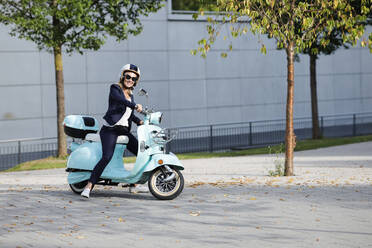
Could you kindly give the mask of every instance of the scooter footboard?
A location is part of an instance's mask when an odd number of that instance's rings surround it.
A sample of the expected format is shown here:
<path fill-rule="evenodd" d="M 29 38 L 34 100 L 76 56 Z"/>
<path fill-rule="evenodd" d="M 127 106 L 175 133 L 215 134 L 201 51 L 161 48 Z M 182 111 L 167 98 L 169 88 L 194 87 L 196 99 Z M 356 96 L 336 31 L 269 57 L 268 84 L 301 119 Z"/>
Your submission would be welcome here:
<path fill-rule="evenodd" d="M 74 184 L 79 183 L 85 181 L 89 179 L 91 175 L 91 172 L 87 172 L 83 171 L 85 172 L 70 172 L 67 179 L 69 184 Z"/>

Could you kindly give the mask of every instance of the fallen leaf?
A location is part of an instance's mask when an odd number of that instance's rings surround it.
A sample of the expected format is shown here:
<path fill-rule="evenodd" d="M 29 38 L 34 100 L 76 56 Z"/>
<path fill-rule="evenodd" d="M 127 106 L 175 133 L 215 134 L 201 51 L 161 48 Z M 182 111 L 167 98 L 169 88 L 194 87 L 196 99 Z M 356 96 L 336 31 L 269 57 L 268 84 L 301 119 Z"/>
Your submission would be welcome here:
<path fill-rule="evenodd" d="M 192 216 L 199 216 L 200 215 L 200 211 L 190 211 L 189 215 L 190 214 Z"/>
<path fill-rule="evenodd" d="M 254 197 L 252 197 L 248 200 L 258 200 Z"/>
<path fill-rule="evenodd" d="M 120 217 L 119 219 L 118 217 L 118 221 L 121 222 L 125 222 L 125 220 L 124 219 Z"/>
<path fill-rule="evenodd" d="M 196 182 L 192 184 L 189 186 L 193 188 L 206 184 L 204 182 Z"/>
<path fill-rule="evenodd" d="M 286 200 L 282 198 L 278 199 L 281 201 L 285 201 Z"/>
<path fill-rule="evenodd" d="M 78 235 L 80 236 L 76 236 L 76 239 L 85 239 L 86 237 L 82 235 Z"/>

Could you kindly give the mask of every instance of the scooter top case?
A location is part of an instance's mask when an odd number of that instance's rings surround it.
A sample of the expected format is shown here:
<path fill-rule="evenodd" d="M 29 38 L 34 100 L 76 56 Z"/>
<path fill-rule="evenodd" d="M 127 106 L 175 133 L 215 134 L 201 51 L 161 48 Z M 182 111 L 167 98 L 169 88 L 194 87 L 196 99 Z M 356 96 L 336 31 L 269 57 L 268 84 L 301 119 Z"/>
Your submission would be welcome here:
<path fill-rule="evenodd" d="M 73 138 L 85 139 L 86 135 L 89 133 L 97 133 L 99 129 L 98 121 L 93 117 L 80 115 L 69 115 L 65 117 L 63 124 L 64 128 L 64 132 L 69 136 Z"/>

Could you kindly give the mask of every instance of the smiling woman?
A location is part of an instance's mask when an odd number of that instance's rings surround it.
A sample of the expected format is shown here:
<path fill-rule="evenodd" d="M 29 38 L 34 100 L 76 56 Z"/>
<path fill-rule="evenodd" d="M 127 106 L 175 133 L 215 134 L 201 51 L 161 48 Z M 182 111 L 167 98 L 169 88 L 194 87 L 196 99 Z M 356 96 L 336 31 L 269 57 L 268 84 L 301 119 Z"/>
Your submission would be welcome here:
<path fill-rule="evenodd" d="M 119 82 L 110 86 L 109 101 L 109 106 L 104 118 L 104 124 L 100 131 L 100 138 L 102 146 L 102 157 L 93 169 L 92 173 L 87 185 L 81 195 L 84 197 L 89 198 L 90 191 L 92 190 L 94 185 L 100 180 L 100 177 L 106 167 L 113 157 L 116 143 L 119 136 L 124 135 L 128 137 L 129 141 L 127 144 L 127 149 L 132 153 L 137 156 L 138 150 L 138 140 L 130 133 L 132 121 L 138 125 L 142 125 L 144 122 L 134 115 L 134 111 L 142 112 L 142 105 L 134 103 L 134 98 L 132 92 L 139 80 L 141 75 L 140 70 L 135 64 L 126 64 L 121 69 L 119 75 Z M 78 191 L 73 188 L 74 193 Z"/>

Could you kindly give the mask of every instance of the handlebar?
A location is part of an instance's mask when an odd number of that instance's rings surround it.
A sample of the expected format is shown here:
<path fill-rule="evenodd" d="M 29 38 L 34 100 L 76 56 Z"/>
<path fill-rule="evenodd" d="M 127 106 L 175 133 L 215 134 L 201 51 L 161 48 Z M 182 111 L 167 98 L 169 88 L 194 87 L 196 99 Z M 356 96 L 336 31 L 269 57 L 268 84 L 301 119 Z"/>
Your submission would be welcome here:
<path fill-rule="evenodd" d="M 149 109 L 144 109 L 140 112 L 139 113 L 143 115 L 148 115 L 154 112 L 155 111 L 153 111 Z"/>

